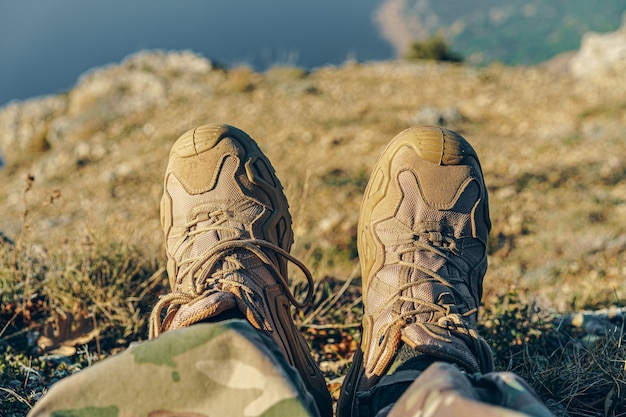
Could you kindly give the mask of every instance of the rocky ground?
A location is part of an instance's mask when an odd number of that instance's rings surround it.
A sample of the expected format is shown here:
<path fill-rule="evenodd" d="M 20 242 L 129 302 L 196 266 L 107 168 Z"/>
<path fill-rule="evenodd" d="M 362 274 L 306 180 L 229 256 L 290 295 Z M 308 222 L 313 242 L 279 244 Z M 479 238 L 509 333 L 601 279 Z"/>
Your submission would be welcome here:
<path fill-rule="evenodd" d="M 247 68 L 222 68 L 189 52 L 140 52 L 117 64 L 85 73 L 68 93 L 9 104 L 0 110 L 0 142 L 5 166 L 0 170 L 0 229 L 4 240 L 27 243 L 30 252 L 39 256 L 54 256 L 94 242 L 119 242 L 160 258 L 163 254 L 157 208 L 170 146 L 182 132 L 205 123 L 230 123 L 250 133 L 272 160 L 291 203 L 296 241 L 293 253 L 308 264 L 319 281 L 328 276 L 342 281 L 360 275 L 355 249 L 355 232 L 360 202 L 370 170 L 386 143 L 401 130 L 416 124 L 440 124 L 457 131 L 469 139 L 479 153 L 489 190 L 493 228 L 490 247 L 490 267 L 485 282 L 485 303 L 494 302 L 512 290 L 546 311 L 563 314 L 586 308 L 621 306 L 626 295 L 626 85 L 623 61 L 607 59 L 607 53 L 584 49 L 564 64 L 528 68 L 493 65 L 485 68 L 429 62 L 348 62 L 340 67 L 325 67 L 309 72 L 289 67 L 277 67 L 258 74 Z M 586 72 L 584 62 L 604 59 L 605 64 Z"/>
<path fill-rule="evenodd" d="M 295 254 L 320 266 L 316 274 L 347 277 L 355 272 L 354 233 L 361 196 L 371 168 L 386 143 L 401 130 L 415 124 L 442 124 L 465 135 L 479 151 L 489 188 L 494 227 L 488 288 L 516 284 L 534 291 L 555 309 L 564 310 L 581 292 L 591 298 L 623 296 L 625 268 L 622 255 L 626 244 L 626 141 L 626 82 L 621 73 L 575 74 L 543 68 L 512 68 L 495 65 L 482 68 L 437 63 L 379 62 L 320 68 L 310 73 L 294 68 L 275 68 L 261 74 L 245 68 L 222 69 L 189 52 L 141 52 L 116 65 L 85 73 L 69 93 L 10 104 L 0 111 L 0 145 L 4 155 L 0 193 L 0 231 L 10 239 L 16 240 L 23 228 L 24 178 L 28 172 L 36 180 L 26 202 L 31 212 L 55 189 L 63 196 L 29 223 L 29 239 L 45 248 L 83 239 L 113 239 L 135 244 L 155 253 L 161 250 L 158 205 L 169 148 L 179 134 L 198 125 L 215 122 L 232 124 L 250 132 L 273 161 L 291 202 L 296 236 Z"/>

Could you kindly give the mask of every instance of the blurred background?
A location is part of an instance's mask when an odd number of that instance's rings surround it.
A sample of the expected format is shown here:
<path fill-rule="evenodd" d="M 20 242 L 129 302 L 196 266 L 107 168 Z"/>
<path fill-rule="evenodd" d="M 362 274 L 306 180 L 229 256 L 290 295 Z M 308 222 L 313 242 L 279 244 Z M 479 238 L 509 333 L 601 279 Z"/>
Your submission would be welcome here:
<path fill-rule="evenodd" d="M 483 65 L 496 61 L 511 65 L 531 65 L 550 59 L 559 54 L 578 49 L 582 34 L 589 31 L 610 32 L 619 27 L 626 7 L 626 0 L 603 0 L 602 5 L 586 0 L 409 0 L 318 0 L 314 2 L 296 2 L 289 0 L 230 0 L 226 1 L 110 0 L 106 2 L 75 0 L 0 0 L 0 107 L 12 100 L 68 91 L 80 75 L 91 68 L 120 61 L 126 56 L 142 49 L 191 50 L 221 64 L 229 66 L 247 65 L 260 72 L 276 64 L 297 66 L 307 69 L 353 61 L 385 60 L 403 56 L 414 41 L 440 35 L 470 64 Z"/>

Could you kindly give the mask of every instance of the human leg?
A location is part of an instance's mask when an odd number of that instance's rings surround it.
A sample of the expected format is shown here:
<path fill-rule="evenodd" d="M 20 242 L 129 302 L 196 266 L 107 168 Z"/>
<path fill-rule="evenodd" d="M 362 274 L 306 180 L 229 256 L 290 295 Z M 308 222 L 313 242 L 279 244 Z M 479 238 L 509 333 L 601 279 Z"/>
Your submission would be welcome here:
<path fill-rule="evenodd" d="M 314 417 L 319 415 L 313 399 L 304 386 L 296 370 L 289 365 L 275 343 L 250 325 L 247 321 L 234 319 L 211 323 L 202 323 L 168 332 L 153 340 L 139 343 L 123 352 L 98 363 L 59 382 L 38 402 L 29 415 L 31 417 L 67 417 L 90 416 L 115 417 L 119 416 L 186 417 L 219 416 L 283 416 Z"/>
<path fill-rule="evenodd" d="M 331 414 L 331 403 L 324 378 L 312 358 L 308 346 L 294 324 L 289 305 L 302 306 L 289 291 L 286 262 L 291 261 L 303 271 L 310 285 L 305 304 L 311 300 L 313 286 L 312 278 L 303 264 L 288 254 L 293 238 L 288 203 L 270 162 L 257 145 L 245 132 L 228 125 L 207 125 L 186 132 L 173 145 L 164 182 L 164 192 L 161 204 L 161 219 L 165 237 L 168 261 L 167 268 L 173 292 L 163 297 L 151 315 L 151 335 L 203 321 L 233 316 L 245 317 L 254 327 L 274 340 L 291 365 L 297 369 L 308 390 L 313 394 L 322 416 Z M 167 313 L 162 324 L 159 313 L 167 306 Z"/>
<path fill-rule="evenodd" d="M 403 394 L 409 395 L 417 387 L 423 394 L 425 375 L 433 376 L 433 369 L 446 370 L 438 362 L 454 364 L 460 375 L 487 374 L 493 370 L 492 351 L 478 333 L 476 320 L 482 294 L 482 282 L 487 266 L 486 246 L 490 227 L 487 192 L 476 152 L 464 138 L 452 131 L 430 126 L 407 129 L 392 140 L 375 166 L 365 193 L 358 225 L 358 247 L 362 270 L 364 315 L 362 341 L 343 385 L 338 405 L 338 417 L 371 416 L 388 413 Z M 458 376 L 447 371 L 446 376 Z"/>
<path fill-rule="evenodd" d="M 310 413 L 331 416 L 331 402 L 324 378 L 312 358 L 307 344 L 293 322 L 289 305 L 302 306 L 310 301 L 313 288 L 312 277 L 303 264 L 289 254 L 293 238 L 288 204 L 279 181 L 270 162 L 251 138 L 239 129 L 225 125 L 207 125 L 186 132 L 173 144 L 164 181 L 164 192 L 161 204 L 161 219 L 167 251 L 167 270 L 172 290 L 157 303 L 151 316 L 151 336 L 158 346 L 159 333 L 196 325 L 203 322 L 220 322 L 226 319 L 237 318 L 245 320 L 258 332 L 276 345 L 288 364 L 296 369 L 298 376 L 315 401 Z M 301 268 L 309 282 L 309 291 L 303 303 L 295 299 L 288 286 L 287 269 L 288 260 Z M 104 395 L 118 396 L 119 391 L 106 389 Z M 238 415 L 222 409 L 216 415 Z M 179 391 L 179 400 L 184 402 L 186 393 Z M 130 392 L 142 388 L 133 384 Z M 171 384 L 174 391 L 182 384 Z M 181 337 L 190 333 L 177 332 Z M 304 395 L 301 402 L 308 405 Z M 164 320 L 161 313 L 166 310 Z"/>
<path fill-rule="evenodd" d="M 387 409 L 381 411 L 376 417 L 423 417 L 427 411 L 429 417 L 478 417 L 553 417 L 534 392 L 519 376 L 506 372 L 494 372 L 482 375 L 478 373 L 471 375 L 460 370 L 457 366 L 442 362 L 436 362 L 424 371 L 395 403 L 387 405 Z"/>

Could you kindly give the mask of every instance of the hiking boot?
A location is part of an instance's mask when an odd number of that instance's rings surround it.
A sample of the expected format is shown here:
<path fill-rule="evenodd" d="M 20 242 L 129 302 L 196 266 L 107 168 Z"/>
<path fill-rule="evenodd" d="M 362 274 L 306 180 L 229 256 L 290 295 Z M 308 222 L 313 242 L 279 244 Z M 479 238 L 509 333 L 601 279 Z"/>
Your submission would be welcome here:
<path fill-rule="evenodd" d="M 457 133 L 437 127 L 427 126 L 407 129 L 396 136 L 386 148 L 374 169 L 365 192 L 360 214 L 357 240 L 362 272 L 364 314 L 362 341 L 344 382 L 338 406 L 338 417 L 369 415 L 368 406 L 363 403 L 381 379 L 398 371 L 415 368 L 422 372 L 429 364 L 438 361 L 453 363 L 469 373 L 490 371 L 493 366 L 490 348 L 478 334 L 476 320 L 482 293 L 482 282 L 487 266 L 486 247 L 490 226 L 487 193 L 477 155 L 469 143 Z"/>
<path fill-rule="evenodd" d="M 154 338 L 161 332 L 191 325 L 205 321 L 217 321 L 229 318 L 245 318 L 256 328 L 274 340 L 290 364 L 298 370 L 307 389 L 314 396 L 321 416 L 332 416 L 331 401 L 324 378 L 311 356 L 309 347 L 292 320 L 290 304 L 300 308 L 309 303 L 313 293 L 313 281 L 310 273 L 302 263 L 289 254 L 293 236 L 286 197 L 270 163 L 253 140 L 244 132 L 228 125 L 206 125 L 184 133 L 172 147 L 164 182 L 164 192 L 161 203 L 161 222 L 165 237 L 167 257 L 167 269 L 172 292 L 162 297 L 154 308 L 151 317 L 150 337 Z M 308 281 L 308 293 L 303 303 L 299 302 L 289 290 L 287 275 L 287 261 L 292 262 L 302 270 Z M 160 313 L 166 308 L 167 312 L 163 321 Z"/>

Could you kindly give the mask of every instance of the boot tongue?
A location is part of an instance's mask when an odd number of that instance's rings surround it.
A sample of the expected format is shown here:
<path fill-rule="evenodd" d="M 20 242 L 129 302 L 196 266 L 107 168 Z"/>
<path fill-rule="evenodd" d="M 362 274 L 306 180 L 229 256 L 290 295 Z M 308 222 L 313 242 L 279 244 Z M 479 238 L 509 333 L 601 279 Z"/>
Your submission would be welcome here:
<path fill-rule="evenodd" d="M 237 307 L 237 302 L 236 298 L 232 293 L 220 291 L 209 295 L 192 304 L 184 304 L 178 309 L 171 320 L 169 330 L 187 326 L 203 321 L 208 321 L 224 314 L 228 314 L 236 316 L 243 316 Z"/>
<path fill-rule="evenodd" d="M 203 273 L 210 273 L 212 278 L 220 278 L 219 282 L 211 283 L 210 290 L 206 292 L 196 301 L 182 305 L 175 313 L 170 325 L 170 329 L 186 326 L 203 321 L 214 321 L 226 318 L 245 318 L 255 327 L 259 329 L 272 330 L 265 317 L 265 311 L 263 297 L 257 296 L 263 293 L 263 287 L 275 282 L 272 273 L 265 263 L 254 254 L 242 251 L 227 255 L 214 266 L 211 271 L 203 271 Z"/>

